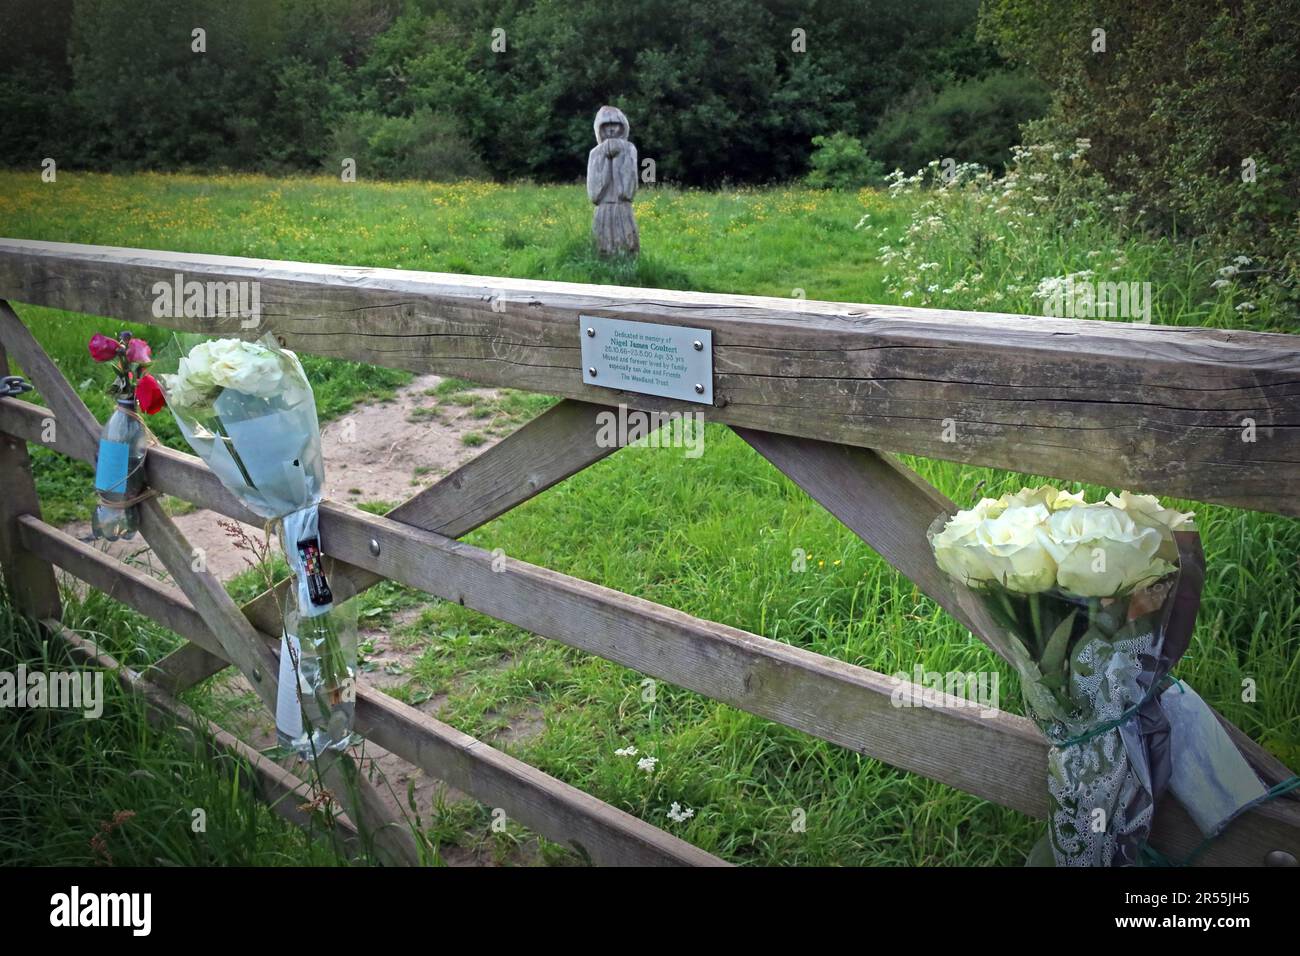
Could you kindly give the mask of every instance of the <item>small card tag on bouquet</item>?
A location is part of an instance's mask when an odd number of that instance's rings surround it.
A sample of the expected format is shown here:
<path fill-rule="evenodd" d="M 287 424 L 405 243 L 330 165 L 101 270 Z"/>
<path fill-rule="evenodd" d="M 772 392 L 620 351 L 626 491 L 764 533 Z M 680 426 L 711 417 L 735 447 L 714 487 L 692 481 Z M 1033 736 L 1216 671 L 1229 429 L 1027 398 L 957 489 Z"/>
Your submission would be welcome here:
<path fill-rule="evenodd" d="M 324 573 L 318 526 L 318 508 L 315 504 L 286 515 L 282 520 L 282 542 L 286 559 L 296 574 L 298 612 L 304 617 L 312 617 L 325 613 L 333 606 L 333 595 Z"/>
<path fill-rule="evenodd" d="M 297 546 L 298 554 L 305 572 L 309 598 L 312 605 L 316 607 L 332 604 L 333 596 L 321 566 L 321 553 L 318 539 L 314 537 L 298 541 Z"/>

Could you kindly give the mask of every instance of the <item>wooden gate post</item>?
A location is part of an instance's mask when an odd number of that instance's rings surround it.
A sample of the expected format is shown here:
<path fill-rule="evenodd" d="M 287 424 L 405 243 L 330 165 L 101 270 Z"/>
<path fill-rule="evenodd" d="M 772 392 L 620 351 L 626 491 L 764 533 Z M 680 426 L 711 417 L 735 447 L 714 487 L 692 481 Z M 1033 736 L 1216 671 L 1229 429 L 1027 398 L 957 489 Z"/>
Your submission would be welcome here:
<path fill-rule="evenodd" d="M 5 583 L 15 608 L 38 621 L 61 617 L 61 605 L 53 566 L 25 549 L 19 540 L 17 518 L 22 515 L 40 516 L 40 510 L 29 453 L 24 439 L 8 434 L 0 434 L 0 484 L 4 490 L 0 495 L 0 557 Z M 5 349 L 0 344 L 0 374 L 11 374 Z"/>

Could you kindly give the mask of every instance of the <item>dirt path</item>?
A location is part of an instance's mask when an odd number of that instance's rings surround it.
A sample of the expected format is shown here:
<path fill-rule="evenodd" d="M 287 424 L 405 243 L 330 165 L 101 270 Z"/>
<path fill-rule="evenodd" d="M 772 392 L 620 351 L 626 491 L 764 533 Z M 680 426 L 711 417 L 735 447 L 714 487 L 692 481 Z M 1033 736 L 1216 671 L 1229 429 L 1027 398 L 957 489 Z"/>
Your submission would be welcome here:
<path fill-rule="evenodd" d="M 452 400 L 438 392 L 440 376 L 419 376 L 398 391 L 392 400 L 359 407 L 322 427 L 323 452 L 326 465 L 326 498 L 355 505 L 384 502 L 395 506 L 493 445 L 512 425 L 486 430 L 482 410 L 501 396 L 493 389 L 459 389 Z M 408 785 L 425 826 L 439 799 L 449 804 L 470 799 L 464 794 L 424 774 L 422 770 L 372 744 L 366 744 L 365 755 L 375 760 L 389 786 L 380 788 L 388 805 L 409 813 Z M 173 519 L 194 547 L 203 549 L 208 569 L 225 582 L 249 567 L 244 555 L 231 546 L 228 531 L 218 524 L 221 516 L 204 508 L 175 515 Z M 217 693 L 235 705 L 230 730 L 261 750 L 275 745 L 274 723 L 242 676 L 227 671 L 217 682 Z M 362 630 L 358 640 L 370 642 L 375 651 L 366 656 L 379 665 L 360 674 L 360 680 L 380 690 L 398 683 L 421 648 L 399 648 L 389 634 L 418 615 L 418 608 L 397 615 L 387 627 Z M 95 545 L 166 576 L 142 539 Z M 443 846 L 439 852 L 449 865 L 495 865 L 491 850 Z M 540 730 L 540 720 L 529 716 L 505 733 L 506 739 L 520 739 Z M 533 862 L 537 853 L 531 842 L 511 853 L 510 864 Z M 88 523 L 80 522 L 63 529 L 82 540 L 93 541 Z M 441 694 L 421 703 L 418 708 L 435 716 L 446 698 Z M 260 540 L 264 529 L 244 526 L 248 534 Z"/>

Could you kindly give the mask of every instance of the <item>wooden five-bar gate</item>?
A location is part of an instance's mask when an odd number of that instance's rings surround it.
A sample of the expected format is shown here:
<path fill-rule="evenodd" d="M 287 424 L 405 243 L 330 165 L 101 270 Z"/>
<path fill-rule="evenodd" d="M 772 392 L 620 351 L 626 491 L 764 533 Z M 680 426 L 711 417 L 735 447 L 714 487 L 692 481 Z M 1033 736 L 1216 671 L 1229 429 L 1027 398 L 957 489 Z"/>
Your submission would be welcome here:
<path fill-rule="evenodd" d="M 994 629 L 970 594 L 935 570 L 924 531 L 952 503 L 889 453 L 907 453 L 1300 516 L 1300 337 L 545 282 L 0 239 L 0 299 L 211 334 L 250 335 L 241 315 L 154 317 L 155 284 L 259 282 L 262 332 L 299 351 L 556 395 L 562 402 L 382 518 L 327 500 L 320 507 L 321 542 L 335 563 L 330 578 L 347 593 L 390 579 L 1027 814 L 1046 815 L 1046 741 L 1026 718 L 965 707 L 948 698 L 923 707 L 892 707 L 897 681 L 885 675 L 513 559 L 498 573 L 492 554 L 456 540 L 614 451 L 597 441 L 598 414 L 619 402 L 646 411 L 696 410 L 699 406 L 583 384 L 578 316 L 608 317 L 711 331 L 714 396 L 706 418 L 729 426 L 977 636 L 989 641 Z M 192 550 L 155 497 L 141 504 L 141 532 L 176 584 L 175 588 L 41 521 L 26 443 L 35 441 L 88 463 L 95 460 L 100 426 L 7 302 L 0 300 L 0 342 L 49 405 L 0 398 L 0 557 L 12 599 L 92 664 L 111 667 L 158 712 L 204 730 L 255 768 L 262 793 L 290 818 L 302 819 L 303 783 L 180 703 L 175 694 L 234 664 L 270 708 L 275 702 L 280 619 L 275 591 L 239 607 L 211 574 L 192 568 Z M 720 860 L 364 684 L 357 692 L 356 727 L 366 738 L 535 831 L 602 864 L 720 864 Z M 131 606 L 189 640 L 143 673 L 131 672 L 61 625 L 55 566 Z M 349 831 L 389 862 L 418 862 L 421 850 L 409 827 L 391 819 L 363 767 L 348 755 L 327 760 L 321 776 L 347 809 Z M 1284 797 L 1248 811 L 1198 859 L 1205 864 L 1260 864 L 1300 858 L 1300 802 Z M 196 457 L 155 446 L 145 467 L 150 487 L 238 520 L 260 524 Z M 1159 809 L 1153 845 L 1171 859 L 1184 858 L 1202 839 L 1182 807 L 1168 797 Z M 1223 722 L 1268 785 L 1292 772 L 1227 721 Z"/>

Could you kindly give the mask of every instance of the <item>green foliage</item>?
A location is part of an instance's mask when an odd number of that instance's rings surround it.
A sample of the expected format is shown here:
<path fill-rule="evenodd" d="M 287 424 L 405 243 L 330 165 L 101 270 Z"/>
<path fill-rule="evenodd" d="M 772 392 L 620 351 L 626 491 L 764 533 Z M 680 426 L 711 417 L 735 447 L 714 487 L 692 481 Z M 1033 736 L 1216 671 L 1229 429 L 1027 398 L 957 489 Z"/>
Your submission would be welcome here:
<path fill-rule="evenodd" d="M 1063 143 L 1082 137 L 1093 141 L 1092 163 L 1132 212 L 1140 211 L 1145 222 L 1167 234 L 1208 236 L 1220 256 L 1248 255 L 1255 283 L 1288 283 L 1294 297 L 1300 269 L 1300 243 L 1296 243 L 1300 212 L 1300 114 L 1296 109 L 1296 81 L 1300 68 L 1295 39 L 1300 33 L 1300 6 L 1289 0 L 1193 0 L 1178 4 L 1136 4 L 1123 0 L 1080 0 L 1065 4 L 1033 0 L 987 0 L 981 15 L 980 33 L 1053 86 L 1053 104 L 1049 116 L 1032 130 L 1031 141 Z M 1105 27 L 1105 51 L 1098 50 L 1094 29 Z M 1254 181 L 1243 175 L 1254 161 Z"/>
<path fill-rule="evenodd" d="M 1252 281 L 1251 261 L 1244 256 L 1225 262 L 1204 239 L 1175 240 L 1143 234 L 1138 215 L 1126 211 L 1123 197 L 1114 195 L 1090 163 L 1090 143 L 1082 139 L 1068 147 L 1044 143 L 1014 148 L 1012 164 L 1002 178 L 973 163 L 946 169 L 935 159 L 914 175 L 891 174 L 891 197 L 910 205 L 910 223 L 903 229 L 864 220 L 861 229 L 885 241 L 878 260 L 888 267 L 884 285 L 891 299 L 923 307 L 1049 314 L 1053 294 L 1067 279 L 1078 284 L 1123 283 L 1127 298 L 1136 283 L 1139 299 L 1130 299 L 1127 315 L 1077 316 L 1272 332 L 1295 331 L 1284 303 Z"/>
<path fill-rule="evenodd" d="M 1046 87 L 1031 76 L 1021 72 L 1001 71 L 934 90 L 917 90 L 884 117 L 868 139 L 868 152 L 888 167 L 914 171 L 935 157 L 953 158 L 957 163 L 974 163 L 993 169 L 1002 169 L 1010 159 L 1009 147 L 1018 142 L 1020 125 L 1045 113 L 1049 99 Z"/>
<path fill-rule="evenodd" d="M 57 157 L 61 168 L 321 170 L 337 175 L 342 158 L 357 158 L 362 177 L 443 179 L 488 173 L 499 179 L 569 180 L 582 175 L 595 110 L 606 101 L 626 109 L 642 158 L 655 160 L 657 181 L 682 185 L 789 180 L 806 172 L 811 138 L 837 129 L 861 138 L 900 97 L 920 83 L 936 87 L 983 74 L 998 63 L 995 53 L 973 35 L 978 0 L 882 0 L 867 11 L 855 0 L 822 0 L 794 11 L 785 0 L 699 0 L 685 17 L 676 0 L 610 4 L 607 0 L 282 0 L 273 4 L 260 0 L 52 0 L 9 0 L 26 8 L 11 55 L 1 66 L 0 162 L 33 169 L 45 155 Z M 193 51 L 191 30 L 206 29 L 206 52 Z"/>
<path fill-rule="evenodd" d="M 859 135 L 900 94 L 922 77 L 963 62 L 961 57 L 944 58 L 941 51 L 968 41 L 975 5 L 967 0 L 944 0 L 919 7 L 903 0 L 887 0 L 870 10 L 871 29 L 864 29 L 865 11 L 851 0 L 827 0 L 793 14 L 780 0 L 708 0 L 693 4 L 688 18 L 673 0 L 647 0 L 634 4 L 610 4 L 604 0 L 541 0 L 528 4 L 491 0 L 479 8 L 474 36 L 486 37 L 495 26 L 506 30 L 507 50 L 495 54 L 484 41 L 470 47 L 470 74 L 483 92 L 466 114 L 486 162 L 495 174 L 564 179 L 581 173 L 583 156 L 593 143 L 591 117 L 600 102 L 612 102 L 627 111 L 642 158 L 655 158 L 660 182 L 700 184 L 788 179 L 804 171 L 811 137 L 835 129 Z M 795 28 L 805 31 L 806 52 L 795 50 Z"/>
<path fill-rule="evenodd" d="M 42 37 L 0 66 L 0 89 L 6 104 L 0 143 L 0 161 L 33 167 L 44 154 L 57 158 L 61 168 L 305 168 L 321 163 L 328 145 L 330 125 L 352 96 L 347 62 L 366 41 L 363 12 L 385 5 L 378 0 L 353 6 L 346 0 L 289 0 L 271 5 L 255 0 L 202 0 L 179 5 L 165 0 L 77 0 L 34 5 L 20 29 Z M 204 52 L 195 51 L 194 29 L 206 30 Z M 22 18 L 6 10 L 5 24 Z"/>
<path fill-rule="evenodd" d="M 855 189 L 870 185 L 879 185 L 883 182 L 886 172 L 884 165 L 868 156 L 860 140 L 841 131 L 828 136 L 816 136 L 811 140 L 815 148 L 810 160 L 811 170 L 805 178 L 806 184 L 812 188 L 833 189 Z"/>
<path fill-rule="evenodd" d="M 451 181 L 479 177 L 485 171 L 472 146 L 462 132 L 458 121 L 451 115 L 421 107 L 409 116 L 387 116 L 373 112 L 357 112 L 346 114 L 334 129 L 334 156 L 356 160 L 358 177 L 396 180 L 419 179 L 434 181 Z"/>

